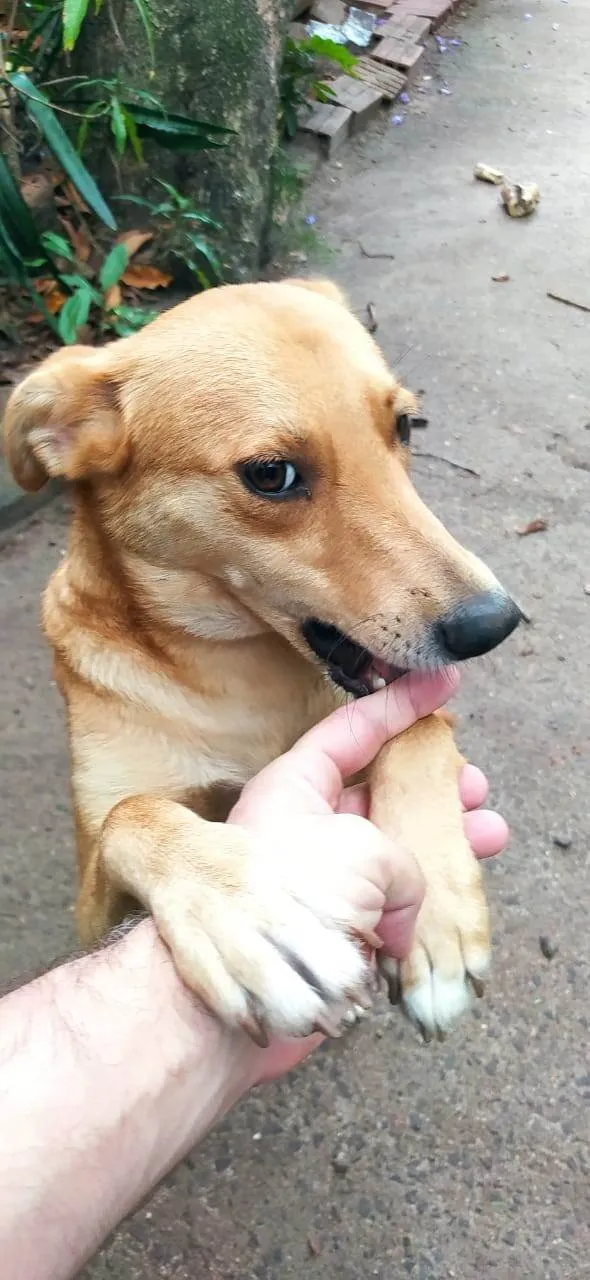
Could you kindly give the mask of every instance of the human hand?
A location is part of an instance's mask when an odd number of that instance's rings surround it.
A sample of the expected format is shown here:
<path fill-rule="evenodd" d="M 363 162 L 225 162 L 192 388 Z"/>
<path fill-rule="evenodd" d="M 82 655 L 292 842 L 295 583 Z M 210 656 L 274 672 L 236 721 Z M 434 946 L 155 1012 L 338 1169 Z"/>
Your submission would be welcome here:
<path fill-rule="evenodd" d="M 423 894 L 422 876 L 412 856 L 396 848 L 367 820 L 368 798 L 365 787 L 345 787 L 346 780 L 370 764 L 385 743 L 443 704 L 456 690 L 459 677 L 453 668 L 431 676 L 412 674 L 381 691 L 354 704 L 353 709 L 344 706 L 315 727 L 289 751 L 265 769 L 246 786 L 227 821 L 255 830 L 275 833 L 282 828 L 298 846 L 298 868 L 320 887 L 336 877 L 343 897 L 343 922 L 348 930 L 378 945 L 385 943 L 388 953 L 399 959 L 407 955 Z M 460 795 L 465 812 L 465 830 L 475 856 L 483 858 L 502 852 L 509 834 L 501 815 L 478 808 L 487 796 L 487 780 L 477 768 L 466 765 L 460 779 Z M 303 1059 L 323 1038 L 317 1035 L 291 1041 L 273 1041 L 268 1049 L 255 1051 L 253 1083 L 281 1074 Z"/>

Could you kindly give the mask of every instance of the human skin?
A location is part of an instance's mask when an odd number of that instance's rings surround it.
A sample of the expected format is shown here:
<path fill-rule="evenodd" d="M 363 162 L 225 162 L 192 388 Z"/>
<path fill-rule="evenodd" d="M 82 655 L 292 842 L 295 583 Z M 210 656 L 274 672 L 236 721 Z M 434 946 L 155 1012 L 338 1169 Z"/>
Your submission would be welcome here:
<path fill-rule="evenodd" d="M 0 1005 L 0 1240 L 3 1280 L 66 1280 L 75 1275 L 113 1229 L 250 1089 L 291 1069 L 316 1047 L 322 1036 L 258 1047 L 243 1032 L 226 1029 L 206 1012 L 178 978 L 168 952 L 150 919 L 143 920 L 98 951 L 55 969 L 3 999 Z M 367 798 L 363 788 L 345 788 L 344 780 L 366 765 L 386 741 L 443 702 L 456 688 L 456 675 L 406 678 L 356 705 L 353 735 L 345 710 L 330 716 L 247 786 L 229 820 L 265 833 L 297 828 L 301 846 L 347 902 L 350 920 L 360 936 L 376 931 L 385 950 L 400 959 L 407 953 L 422 895 L 422 877 L 412 858 L 389 843 L 366 819 Z M 476 857 L 499 853 L 507 840 L 507 826 L 499 815 L 476 808 L 484 802 L 488 785 L 479 770 L 466 765 L 460 780 L 466 831 Z"/>

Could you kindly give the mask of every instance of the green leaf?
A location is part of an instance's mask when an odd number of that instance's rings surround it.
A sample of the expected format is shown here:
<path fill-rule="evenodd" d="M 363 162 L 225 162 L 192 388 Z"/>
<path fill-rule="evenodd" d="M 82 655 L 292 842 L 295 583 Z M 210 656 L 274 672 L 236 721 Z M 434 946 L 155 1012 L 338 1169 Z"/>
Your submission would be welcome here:
<path fill-rule="evenodd" d="M 13 242 L 5 225 L 0 216 L 0 261 L 4 270 L 8 275 L 11 281 L 15 281 L 22 282 L 26 274 L 26 267 L 22 256 Z"/>
<path fill-rule="evenodd" d="M 224 139 L 214 138 L 201 134 L 178 134 L 174 132 L 159 129 L 138 123 L 138 132 L 140 137 L 174 153 L 192 153 L 224 148 L 228 142 Z"/>
<path fill-rule="evenodd" d="M 73 50 L 79 35 L 82 24 L 87 14 L 90 0 L 64 0 L 62 13 L 63 31 L 63 48 L 67 53 Z"/>
<path fill-rule="evenodd" d="M 72 246 L 66 238 L 54 232 L 49 231 L 41 234 L 40 239 L 43 246 L 49 253 L 64 258 L 68 261 L 75 262 L 75 255 Z"/>
<path fill-rule="evenodd" d="M 24 72 L 18 72 L 7 77 L 15 90 L 22 96 L 27 113 L 37 124 L 54 154 L 83 198 L 110 230 L 116 230 L 116 223 L 114 217 L 89 172 L 83 164 L 55 115 L 52 105 L 43 93 L 38 89 Z"/>
<path fill-rule="evenodd" d="M 100 303 L 100 294 L 96 291 L 85 277 L 79 273 L 64 273 L 59 276 L 60 281 L 73 291 L 80 289 L 88 289 L 93 295 L 93 300 Z"/>
<path fill-rule="evenodd" d="M 180 215 L 183 219 L 200 224 L 208 226 L 215 230 L 222 231 L 222 224 L 209 215 L 196 210 L 189 212 L 185 212 Z"/>
<path fill-rule="evenodd" d="M 122 105 L 132 114 L 138 124 L 144 125 L 153 129 L 171 133 L 191 135 L 230 135 L 235 134 L 235 130 L 223 125 L 194 119 L 180 113 L 168 112 L 161 106 L 152 107 L 142 106 L 130 101 L 125 101 Z"/>
<path fill-rule="evenodd" d="M 105 259 L 102 265 L 99 276 L 99 281 L 101 289 L 105 292 L 118 282 L 129 262 L 129 257 L 127 249 L 123 243 L 114 246 Z"/>
<path fill-rule="evenodd" d="M 82 154 L 86 143 L 90 122 L 90 113 L 84 117 L 81 123 L 78 132 L 76 146 L 77 150 L 80 155 Z"/>
<path fill-rule="evenodd" d="M 145 32 L 152 66 L 155 64 L 155 58 L 153 32 L 153 26 L 150 12 L 146 0 L 134 0 L 134 3 Z"/>
<path fill-rule="evenodd" d="M 124 337 L 132 335 L 155 319 L 159 313 L 154 309 L 146 309 L 122 305 L 114 309 L 111 316 L 110 326 L 118 336 Z"/>
<path fill-rule="evenodd" d="M 0 150 L 0 218 L 8 235 L 20 257 L 27 258 L 45 257 L 38 230 L 29 208 L 24 199 L 3 155 Z"/>
<path fill-rule="evenodd" d="M 145 198 L 135 195 L 128 195 L 114 196 L 114 200 L 133 204 L 148 210 L 153 215 L 156 213 L 156 206 Z"/>
<path fill-rule="evenodd" d="M 64 344 L 71 345 L 77 341 L 78 331 L 88 320 L 93 300 L 93 290 L 84 282 L 77 290 L 65 303 L 60 312 L 57 324 L 57 331 Z"/>
<path fill-rule="evenodd" d="M 127 131 L 125 113 L 118 99 L 114 97 L 111 103 L 111 128 L 115 141 L 116 150 L 119 155 L 123 155 L 125 151 L 127 140 Z"/>
<path fill-rule="evenodd" d="M 214 251 L 205 239 L 199 236 L 191 233 L 187 233 L 187 239 L 202 257 L 211 269 L 214 281 L 221 281 L 223 278 L 223 270 L 220 262 Z"/>
<path fill-rule="evenodd" d="M 133 151 L 138 163 L 143 163 L 143 148 L 138 133 L 135 121 L 128 111 L 123 107 L 121 107 L 123 117 L 128 137 Z"/>
<path fill-rule="evenodd" d="M 349 51 L 346 46 L 317 35 L 309 36 L 302 44 L 307 51 L 316 57 L 327 59 L 350 73 L 356 66 L 359 59 Z"/>

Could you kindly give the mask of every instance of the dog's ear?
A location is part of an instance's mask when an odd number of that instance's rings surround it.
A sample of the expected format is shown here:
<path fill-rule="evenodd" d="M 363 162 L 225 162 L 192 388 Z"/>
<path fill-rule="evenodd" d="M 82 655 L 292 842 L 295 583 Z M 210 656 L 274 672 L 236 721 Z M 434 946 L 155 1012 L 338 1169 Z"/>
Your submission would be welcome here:
<path fill-rule="evenodd" d="M 124 465 L 128 451 L 117 401 L 116 385 L 110 380 L 108 350 L 79 346 L 56 352 L 26 378 L 13 392 L 7 404 L 4 424 L 5 454 L 15 479 L 25 490 L 36 493 L 50 477 L 60 477 L 70 481 L 86 479 L 94 475 L 116 473 Z"/>
<path fill-rule="evenodd" d="M 292 278 L 284 282 L 318 294 L 322 295 L 339 304 L 348 310 L 349 308 L 348 300 L 343 292 L 336 284 L 329 280 L 323 279 L 314 279 Z"/>

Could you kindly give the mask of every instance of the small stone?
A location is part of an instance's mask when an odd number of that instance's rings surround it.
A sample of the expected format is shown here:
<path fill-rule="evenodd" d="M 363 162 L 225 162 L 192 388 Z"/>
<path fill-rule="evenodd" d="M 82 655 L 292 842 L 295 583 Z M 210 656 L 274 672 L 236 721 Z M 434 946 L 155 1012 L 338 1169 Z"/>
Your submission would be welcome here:
<path fill-rule="evenodd" d="M 323 1246 L 321 1241 L 317 1234 L 313 1232 L 310 1232 L 307 1239 L 308 1250 L 311 1257 L 317 1257 L 321 1254 Z"/>
<path fill-rule="evenodd" d="M 332 1166 L 335 1172 L 341 1175 L 343 1175 L 347 1173 L 350 1167 L 350 1157 L 346 1148 L 342 1146 L 335 1154 L 332 1159 Z"/>
<path fill-rule="evenodd" d="M 584 584 L 584 593 L 589 596 L 590 596 L 590 581 Z"/>
<path fill-rule="evenodd" d="M 553 835 L 552 840 L 553 844 L 558 848 L 564 850 L 568 850 L 572 844 L 572 836 L 566 832 L 561 832 Z"/>
<path fill-rule="evenodd" d="M 539 945 L 542 955 L 546 960 L 551 961 L 557 953 L 559 949 L 557 945 L 553 943 L 547 935 L 540 935 L 539 940 Z"/>

